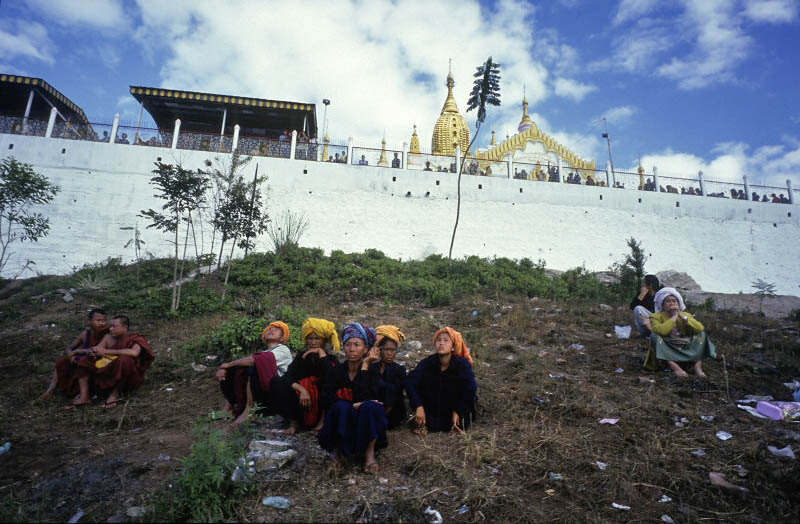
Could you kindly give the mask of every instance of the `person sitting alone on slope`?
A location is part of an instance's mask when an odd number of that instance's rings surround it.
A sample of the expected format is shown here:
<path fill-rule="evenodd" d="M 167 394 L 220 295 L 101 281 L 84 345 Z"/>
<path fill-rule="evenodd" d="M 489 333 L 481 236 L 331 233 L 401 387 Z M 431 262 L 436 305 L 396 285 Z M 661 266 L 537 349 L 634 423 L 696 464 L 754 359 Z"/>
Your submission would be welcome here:
<path fill-rule="evenodd" d="M 708 358 L 716 358 L 715 348 L 706 335 L 703 325 L 685 310 L 685 304 L 680 294 L 674 288 L 664 287 L 656 293 L 654 299 L 656 312 L 650 318 L 652 333 L 650 337 L 651 346 L 644 363 L 645 368 L 656 370 L 656 359 L 665 360 L 677 377 L 688 377 L 687 372 L 681 367 L 680 363 L 693 363 L 693 370 L 698 378 L 707 378 L 702 369 L 702 360 Z"/>

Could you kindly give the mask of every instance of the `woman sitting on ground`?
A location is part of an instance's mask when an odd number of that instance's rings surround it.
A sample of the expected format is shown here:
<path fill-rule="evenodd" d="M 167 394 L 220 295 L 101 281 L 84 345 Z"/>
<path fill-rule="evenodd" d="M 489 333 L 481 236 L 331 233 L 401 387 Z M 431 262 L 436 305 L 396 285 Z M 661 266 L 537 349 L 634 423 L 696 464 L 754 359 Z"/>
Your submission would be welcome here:
<path fill-rule="evenodd" d="M 704 330 L 704 326 L 689 313 L 685 311 L 685 304 L 680 294 L 673 288 L 664 287 L 655 294 L 654 300 L 656 312 L 650 316 L 650 322 L 652 333 L 650 337 L 651 346 L 643 366 L 651 370 L 656 370 L 656 359 L 665 360 L 678 377 L 684 377 L 689 376 L 679 363 L 687 362 L 694 363 L 694 373 L 700 378 L 705 378 L 702 368 L 702 360 L 706 358 L 716 358 L 715 348 L 708 338 Z"/>
<path fill-rule="evenodd" d="M 355 323 L 343 327 L 341 336 L 346 362 L 332 370 L 323 386 L 322 406 L 326 411 L 324 423 L 318 434 L 319 443 L 326 451 L 338 453 L 346 457 L 364 452 L 364 464 L 363 468 L 365 473 L 375 473 L 379 470 L 375 455 L 376 442 L 380 439 L 384 443 L 387 425 L 386 415 L 382 404 L 376 400 L 378 396 L 377 374 L 368 372 L 369 365 L 379 359 L 378 349 L 373 346 L 376 334 L 372 328 Z"/>
<path fill-rule="evenodd" d="M 227 402 L 224 409 L 232 411 L 235 418 L 233 425 L 239 425 L 246 421 L 254 402 L 258 402 L 268 412 L 278 412 L 279 407 L 287 405 L 280 400 L 288 398 L 293 393 L 285 391 L 290 385 L 280 379 L 286 372 L 292 358 L 290 349 L 284 343 L 289 339 L 289 326 L 282 322 L 278 321 L 270 323 L 261 334 L 266 350 L 220 365 L 216 375 Z"/>
<path fill-rule="evenodd" d="M 467 429 L 475 415 L 475 403 L 477 387 L 472 370 L 472 359 L 460 333 L 449 327 L 445 327 L 436 332 L 433 337 L 436 353 L 423 359 L 407 377 L 405 385 L 411 406 L 415 411 L 416 434 L 423 435 L 428 431 L 462 431 Z"/>
<path fill-rule="evenodd" d="M 325 413 L 320 410 L 319 392 L 328 375 L 338 364 L 335 357 L 328 354 L 327 349 L 337 354 L 340 350 L 340 344 L 334 323 L 324 319 L 309 318 L 301 325 L 302 337 L 305 342 L 305 350 L 297 355 L 288 368 L 286 376 L 294 392 L 284 401 L 285 405 L 284 409 L 290 421 L 290 427 L 284 432 L 291 435 L 295 433 L 299 427 L 310 428 L 317 432 L 322 425 Z"/>
<path fill-rule="evenodd" d="M 389 430 L 403 423 L 407 413 L 403 392 L 407 373 L 405 367 L 394 362 L 399 345 L 405 338 L 404 334 L 394 325 L 384 325 L 376 328 L 377 341 L 376 345 L 379 350 L 380 360 L 371 364 L 369 371 L 379 375 L 379 389 L 380 399 L 383 403 L 387 416 Z"/>
<path fill-rule="evenodd" d="M 644 277 L 638 295 L 634 297 L 630 304 L 630 308 L 634 314 L 634 325 L 640 335 L 645 338 L 650 336 L 651 331 L 649 318 L 655 310 L 654 301 L 655 293 L 662 288 L 657 277 L 650 274 Z"/>

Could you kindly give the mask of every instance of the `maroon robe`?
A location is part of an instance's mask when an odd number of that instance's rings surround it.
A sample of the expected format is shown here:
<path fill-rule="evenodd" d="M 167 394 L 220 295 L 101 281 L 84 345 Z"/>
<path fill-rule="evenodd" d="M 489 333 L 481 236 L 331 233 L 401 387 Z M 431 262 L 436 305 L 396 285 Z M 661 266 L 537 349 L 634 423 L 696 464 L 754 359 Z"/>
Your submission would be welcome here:
<path fill-rule="evenodd" d="M 136 343 L 142 348 L 138 357 L 119 356 L 105 367 L 94 370 L 94 382 L 97 389 L 102 390 L 111 390 L 118 387 L 121 393 L 132 391 L 140 387 L 144 380 L 144 374 L 151 364 L 155 357 L 150 345 L 144 336 L 133 333 L 128 333 L 116 342 L 110 349 L 114 350 L 131 349 Z"/>
<path fill-rule="evenodd" d="M 95 360 L 89 355 L 78 355 L 74 364 L 70 357 L 66 356 L 59 358 L 56 362 L 57 384 L 57 389 L 67 396 L 73 397 L 79 393 L 79 379 L 82 377 L 91 376 L 95 370 Z M 77 349 L 88 349 L 97 345 L 108 332 L 107 327 L 96 334 L 88 327 L 84 333 L 83 342 Z"/>

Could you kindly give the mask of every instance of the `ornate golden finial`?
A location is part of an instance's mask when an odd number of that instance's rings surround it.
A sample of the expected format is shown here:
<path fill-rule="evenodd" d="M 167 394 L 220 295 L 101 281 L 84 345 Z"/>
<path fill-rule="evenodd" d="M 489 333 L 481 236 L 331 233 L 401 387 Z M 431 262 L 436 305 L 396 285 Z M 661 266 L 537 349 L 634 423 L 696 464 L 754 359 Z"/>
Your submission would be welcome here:
<path fill-rule="evenodd" d="M 528 114 L 528 102 L 526 96 L 525 86 L 523 86 L 523 99 L 522 103 L 523 111 L 522 117 L 518 127 L 518 132 L 522 133 L 523 132 L 533 127 L 533 123 Z"/>
<path fill-rule="evenodd" d="M 639 175 L 639 182 L 640 182 L 639 186 L 639 190 L 644 190 L 644 186 L 645 184 L 644 179 L 644 175 L 645 171 L 641 164 L 638 167 L 637 171 Z"/>
<path fill-rule="evenodd" d="M 496 145 L 495 138 L 495 131 L 493 128 L 491 131 L 491 140 L 490 145 L 492 146 Z"/>
<path fill-rule="evenodd" d="M 324 145 L 322 153 L 322 161 L 327 163 L 328 159 L 328 152 L 329 138 L 327 132 L 326 132 L 324 137 L 323 139 Z"/>
<path fill-rule="evenodd" d="M 469 143 L 469 130 L 465 120 L 459 111 L 453 95 L 454 81 L 451 70 L 448 74 L 446 83 L 448 90 L 447 96 L 441 111 L 440 115 L 435 124 L 431 141 L 432 154 L 454 155 L 457 146 L 463 151 L 467 151 Z"/>
<path fill-rule="evenodd" d="M 415 123 L 413 127 L 413 132 L 410 143 L 409 153 L 420 154 L 420 146 L 419 141 L 416 130 L 417 127 Z"/>
<path fill-rule="evenodd" d="M 388 166 L 388 163 L 386 159 L 386 144 L 385 135 L 382 140 L 382 145 L 380 157 L 377 164 L 379 166 Z"/>

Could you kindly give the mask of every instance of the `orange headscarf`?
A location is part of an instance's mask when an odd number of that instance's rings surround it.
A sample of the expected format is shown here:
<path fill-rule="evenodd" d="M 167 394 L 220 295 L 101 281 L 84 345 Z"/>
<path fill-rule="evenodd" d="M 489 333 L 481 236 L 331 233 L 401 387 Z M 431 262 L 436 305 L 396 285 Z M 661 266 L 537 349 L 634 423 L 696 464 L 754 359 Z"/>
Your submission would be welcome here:
<path fill-rule="evenodd" d="M 472 365 L 474 360 L 471 358 L 469 349 L 465 343 L 461 334 L 457 331 L 450 327 L 445 327 L 440 329 L 434 334 L 433 338 L 434 344 L 438 336 L 442 333 L 447 333 L 452 341 L 454 349 L 454 354 L 467 360 Z"/>
<path fill-rule="evenodd" d="M 399 328 L 393 325 L 381 325 L 376 328 L 376 346 L 380 346 L 381 341 L 385 338 L 388 338 L 394 341 L 399 345 L 405 338 L 404 334 L 399 330 Z"/>
<path fill-rule="evenodd" d="M 288 339 L 290 335 L 290 331 L 288 325 L 283 322 L 279 321 L 274 321 L 267 326 L 263 331 L 261 337 L 263 342 L 266 344 L 265 336 L 268 330 L 272 327 L 277 327 L 282 330 L 283 335 L 281 339 L 281 343 L 285 343 Z"/>

